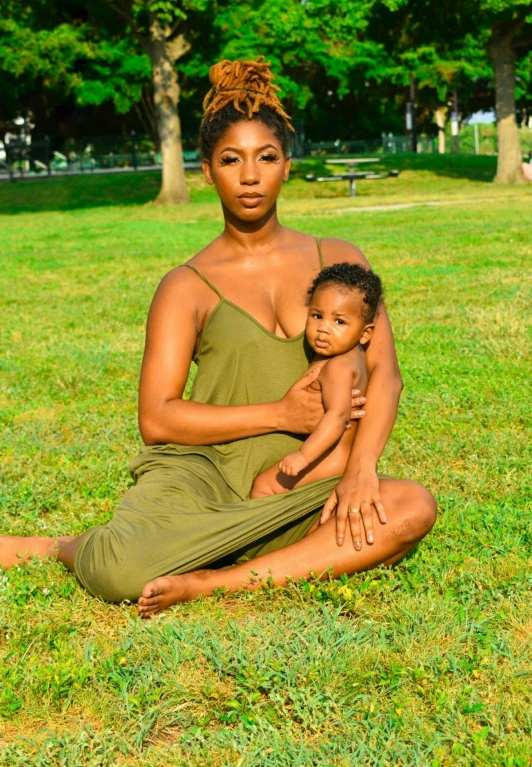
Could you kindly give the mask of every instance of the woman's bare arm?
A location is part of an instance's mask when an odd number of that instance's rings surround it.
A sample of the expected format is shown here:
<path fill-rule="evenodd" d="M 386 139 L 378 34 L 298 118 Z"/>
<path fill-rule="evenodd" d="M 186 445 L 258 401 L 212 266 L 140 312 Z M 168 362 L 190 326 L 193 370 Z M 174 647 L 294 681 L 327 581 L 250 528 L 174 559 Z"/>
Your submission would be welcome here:
<path fill-rule="evenodd" d="M 366 417 L 359 422 L 357 431 L 346 469 L 346 473 L 366 467 L 375 471 L 380 458 L 395 424 L 400 396 L 403 386 L 400 374 L 390 322 L 384 304 L 379 311 L 373 335 L 366 351 L 369 381 L 366 392 Z"/>
<path fill-rule="evenodd" d="M 191 445 L 209 445 L 277 431 L 311 432 L 323 412 L 319 393 L 307 392 L 306 388 L 320 372 L 311 371 L 290 389 L 280 402 L 257 405 L 225 407 L 182 400 L 194 350 L 206 317 L 212 308 L 210 292 L 189 269 L 175 269 L 162 280 L 155 294 L 148 317 L 145 349 L 141 373 L 139 393 L 139 425 L 142 438 L 146 444 L 176 443 Z"/>

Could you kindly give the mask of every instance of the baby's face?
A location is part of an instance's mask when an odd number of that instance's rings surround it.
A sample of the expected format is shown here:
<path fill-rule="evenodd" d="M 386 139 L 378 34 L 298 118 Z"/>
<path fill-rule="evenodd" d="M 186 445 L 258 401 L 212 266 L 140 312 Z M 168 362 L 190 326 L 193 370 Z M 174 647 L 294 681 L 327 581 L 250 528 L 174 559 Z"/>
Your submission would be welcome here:
<path fill-rule="evenodd" d="M 316 353 L 326 357 L 331 357 L 348 352 L 359 343 L 366 343 L 371 336 L 374 326 L 366 321 L 364 317 L 364 305 L 362 295 L 359 290 L 352 290 L 330 285 L 325 285 L 315 291 L 309 307 L 306 325 L 306 336 L 309 343 Z"/>

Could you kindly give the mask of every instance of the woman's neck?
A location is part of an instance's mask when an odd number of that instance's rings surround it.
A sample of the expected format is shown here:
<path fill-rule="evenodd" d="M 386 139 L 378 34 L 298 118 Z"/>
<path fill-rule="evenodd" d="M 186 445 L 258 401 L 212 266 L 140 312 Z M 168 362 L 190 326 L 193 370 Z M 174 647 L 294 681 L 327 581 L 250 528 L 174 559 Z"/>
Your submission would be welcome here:
<path fill-rule="evenodd" d="M 262 250 L 268 250 L 277 244 L 284 228 L 278 220 L 276 206 L 274 206 L 267 214 L 257 221 L 247 222 L 237 218 L 228 211 L 224 209 L 225 228 L 222 237 L 233 249 L 245 253 L 256 253 Z"/>

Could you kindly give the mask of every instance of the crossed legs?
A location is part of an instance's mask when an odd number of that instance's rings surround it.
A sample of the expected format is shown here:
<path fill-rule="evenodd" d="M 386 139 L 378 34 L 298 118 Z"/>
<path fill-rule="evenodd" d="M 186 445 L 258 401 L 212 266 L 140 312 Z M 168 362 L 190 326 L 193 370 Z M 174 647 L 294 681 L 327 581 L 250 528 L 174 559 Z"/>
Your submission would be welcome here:
<path fill-rule="evenodd" d="M 430 531 L 436 519 L 436 503 L 429 491 L 417 483 L 404 480 L 381 479 L 381 495 L 387 514 L 387 525 L 378 525 L 372 545 L 364 545 L 361 551 L 356 551 L 348 537 L 342 548 L 336 544 L 335 517 L 313 530 L 304 538 L 285 548 L 266 554 L 246 563 L 219 570 L 200 570 L 180 575 L 159 577 L 146 585 L 138 602 L 139 613 L 143 617 L 149 617 L 180 601 L 188 601 L 222 588 L 230 592 L 240 589 L 255 589 L 267 581 L 279 587 L 284 586 L 288 579 L 306 578 L 312 573 L 320 574 L 331 573 L 333 577 L 368 570 L 381 564 L 389 565 L 398 561 Z M 5 536 L 0 538 L 0 566 L 9 567 L 31 557 L 56 558 L 73 572 L 75 551 L 82 537 L 65 536 L 61 538 L 28 538 Z"/>
<path fill-rule="evenodd" d="M 139 613 L 144 619 L 162 611 L 177 602 L 188 601 L 222 588 L 229 592 L 241 589 L 254 590 L 267 581 L 278 587 L 286 585 L 288 579 L 307 578 L 312 572 L 325 577 L 329 572 L 334 577 L 372 569 L 380 564 L 391 565 L 398 561 L 430 531 L 436 519 L 436 502 L 428 490 L 415 482 L 382 478 L 380 489 L 388 520 L 386 525 L 378 525 L 372 545 L 366 545 L 359 551 L 355 550 L 349 537 L 341 548 L 336 544 L 335 517 L 330 518 L 325 524 L 315 528 L 303 539 L 287 547 L 267 554 L 245 563 L 221 570 L 200 570 L 181 575 L 160 577 L 147 584 L 138 602 Z"/>

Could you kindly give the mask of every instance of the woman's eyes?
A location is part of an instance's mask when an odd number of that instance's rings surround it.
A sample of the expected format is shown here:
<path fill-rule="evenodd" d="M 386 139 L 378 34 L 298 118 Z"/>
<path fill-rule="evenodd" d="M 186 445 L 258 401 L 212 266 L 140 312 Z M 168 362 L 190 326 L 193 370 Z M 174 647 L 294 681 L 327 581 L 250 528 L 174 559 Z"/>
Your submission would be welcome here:
<path fill-rule="evenodd" d="M 240 158 L 236 156 L 223 156 L 220 160 L 220 165 L 227 165 L 234 164 L 238 162 Z M 278 159 L 277 155 L 273 154 L 264 154 L 259 157 L 259 159 L 268 162 L 268 163 L 277 161 Z"/>

